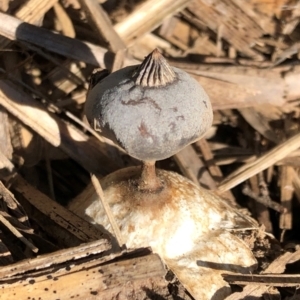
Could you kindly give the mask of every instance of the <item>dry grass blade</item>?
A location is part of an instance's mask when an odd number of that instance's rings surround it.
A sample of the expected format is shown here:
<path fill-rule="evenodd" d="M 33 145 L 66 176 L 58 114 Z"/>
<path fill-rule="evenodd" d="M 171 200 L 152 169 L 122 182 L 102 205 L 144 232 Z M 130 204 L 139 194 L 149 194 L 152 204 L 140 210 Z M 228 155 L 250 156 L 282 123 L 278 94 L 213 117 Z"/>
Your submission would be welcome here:
<path fill-rule="evenodd" d="M 0 213 L 0 222 L 12 232 L 17 238 L 29 248 L 32 252 L 36 253 L 39 251 L 37 247 L 34 245 L 18 231 L 15 227 L 11 225 L 9 221 L 7 221 Z"/>
<path fill-rule="evenodd" d="M 60 3 L 55 3 L 53 6 L 54 11 L 60 24 L 62 28 L 62 33 L 66 36 L 73 38 L 77 35 L 76 34 L 72 21 Z"/>
<path fill-rule="evenodd" d="M 11 160 L 13 155 L 13 149 L 10 136 L 9 129 L 10 125 L 9 124 L 9 120 L 7 111 L 4 108 L 0 107 L 0 125 L 1 123 L 0 130 L 0 157 L 1 155 L 0 162 L 1 160 L 0 165 L 5 165 L 7 165 L 9 169 L 13 167 L 11 164 L 11 162 L 7 162 L 7 160 Z M 2 167 L 0 166 L 0 170 Z M 1 157 L 4 156 L 4 158 Z"/>
<path fill-rule="evenodd" d="M 295 192 L 298 202 L 300 202 L 300 181 L 299 177 L 297 173 L 294 169 L 292 169 L 293 177 L 293 185 Z"/>
<path fill-rule="evenodd" d="M 23 4 L 18 10 L 15 15 L 18 18 L 32 24 L 37 21 L 42 17 L 46 14 L 45 13 L 59 0 L 50 0 L 46 1 L 42 0 L 30 0 Z"/>
<path fill-rule="evenodd" d="M 287 140 L 266 153 L 259 158 L 253 162 L 245 165 L 235 171 L 226 178 L 223 181 L 218 188 L 219 192 L 223 192 L 228 190 L 243 182 L 256 174 L 266 169 L 280 160 L 286 157 L 286 156 L 300 147 L 300 134 L 296 134 L 296 135 L 292 137 Z"/>
<path fill-rule="evenodd" d="M 88 14 L 88 16 L 93 24 L 94 30 L 100 35 L 98 36 L 103 36 L 110 46 L 111 51 L 115 53 L 120 50 L 127 48 L 125 44 L 120 37 L 113 27 L 111 22 L 108 16 L 99 3 L 95 0 L 78 0 L 85 9 Z"/>
<path fill-rule="evenodd" d="M 10 265 L 12 262 L 13 264 L 13 258 L 10 252 L 6 246 L 2 241 L 0 238 L 0 262 L 1 266 Z"/>
<path fill-rule="evenodd" d="M 30 0 L 25 3 L 19 8 L 15 14 L 15 17 L 31 24 L 35 24 L 38 23 L 45 14 L 58 0 L 46 0 L 48 1 L 40 0 Z M 4 37 L 0 37 L 0 47 L 3 49 L 9 45 L 10 41 L 6 40 Z"/>
<path fill-rule="evenodd" d="M 1 150 L 0 148 L 0 170 L 1 172 L 5 171 L 6 174 L 11 174 L 14 170 L 15 168 L 12 162 L 5 156 Z"/>
<path fill-rule="evenodd" d="M 284 61 L 289 57 L 299 52 L 300 48 L 300 43 L 298 42 L 299 43 L 294 43 L 292 46 L 285 50 L 281 53 L 277 55 L 276 59 L 272 66 L 273 67 L 278 65 Z"/>
<path fill-rule="evenodd" d="M 171 0 L 162 0 L 158 1 L 154 0 L 148 0 L 143 3 L 130 14 L 123 20 L 119 23 L 115 25 L 115 30 L 123 40 L 127 46 L 131 45 L 136 39 L 147 33 L 151 31 L 160 25 L 164 19 L 178 11 L 184 8 L 191 0 L 179 0 L 175 1 Z"/>
<path fill-rule="evenodd" d="M 206 65 L 187 63 L 174 62 L 173 65 L 183 69 L 194 76 L 204 88 L 210 96 L 214 110 L 221 109 L 248 107 L 254 106 L 260 104 L 264 104 L 268 103 L 279 107 L 285 103 L 286 83 L 281 74 L 279 69 L 256 69 L 252 67 L 232 66 L 223 67 L 219 65 Z M 295 85 L 293 95 L 299 95 L 299 86 Z M 292 81 L 292 77 L 289 79 Z"/>
<path fill-rule="evenodd" d="M 286 229 L 288 230 L 292 228 L 292 200 L 294 192 L 293 185 L 293 168 L 289 166 L 285 166 L 281 167 L 281 176 L 280 180 L 281 190 L 281 204 L 285 209 L 285 211 L 281 214 L 280 219 L 279 225 L 281 229 Z"/>
<path fill-rule="evenodd" d="M 91 176 L 91 180 L 95 189 L 96 192 L 108 218 L 111 225 L 116 238 L 119 246 L 121 248 L 126 247 L 126 244 L 123 238 L 120 230 L 118 226 L 112 213 L 108 203 L 106 202 L 104 194 L 100 183 L 97 177 L 93 174 Z"/>
<path fill-rule="evenodd" d="M 124 49 L 119 49 L 114 55 L 114 61 L 111 70 L 111 72 L 114 72 L 120 69 L 124 66 L 124 63 L 126 55 L 126 50 Z"/>
<path fill-rule="evenodd" d="M 254 202 L 254 209 L 257 220 L 259 224 L 263 224 L 265 226 L 265 230 L 268 232 L 272 233 L 273 231 L 273 225 L 270 219 L 270 214 L 269 210 L 266 205 L 259 202 L 259 201 L 255 201 L 257 202 Z M 253 199 L 257 200 L 259 193 L 260 195 L 259 180 L 259 175 L 255 175 L 249 179 L 250 186 L 249 189 L 254 195 Z M 242 192 L 245 194 L 244 188 L 248 186 L 247 185 L 243 188 Z"/>
<path fill-rule="evenodd" d="M 15 217 L 18 221 L 30 229 L 30 225 L 28 217 L 24 209 L 20 204 L 15 198 L 13 194 L 5 187 L 1 181 L 0 182 L 0 193 L 2 198 L 5 203 L 6 208 L 5 211 L 9 208 L 11 215 Z"/>
<path fill-rule="evenodd" d="M 1 13 L 0 14 L 1 21 L 0 26 L 0 34 L 11 40 L 15 41 L 16 40 L 31 43 L 37 46 L 42 46 L 48 50 L 76 60 L 83 61 L 92 65 L 101 67 L 102 68 L 107 68 L 106 64 L 104 60 L 104 56 L 107 51 L 106 49 L 86 42 L 83 42 L 77 39 L 73 39 L 59 34 L 56 34 L 48 30 L 31 25 L 11 16 Z"/>

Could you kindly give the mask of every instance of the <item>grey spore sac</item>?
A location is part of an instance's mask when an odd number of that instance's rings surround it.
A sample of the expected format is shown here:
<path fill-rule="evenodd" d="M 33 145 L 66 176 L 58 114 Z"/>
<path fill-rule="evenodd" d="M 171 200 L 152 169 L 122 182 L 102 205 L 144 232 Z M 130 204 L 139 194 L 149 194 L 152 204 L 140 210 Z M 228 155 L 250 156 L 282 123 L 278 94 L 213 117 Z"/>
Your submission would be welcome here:
<path fill-rule="evenodd" d="M 118 143 L 131 156 L 144 161 L 162 160 L 173 155 L 189 144 L 201 138 L 211 126 L 213 117 L 210 101 L 204 90 L 198 82 L 185 72 L 177 68 L 170 67 L 160 53 L 154 50 L 141 65 L 126 67 L 108 76 L 99 82 L 88 94 L 85 111 L 90 123 L 95 124 L 101 129 L 102 134 Z"/>

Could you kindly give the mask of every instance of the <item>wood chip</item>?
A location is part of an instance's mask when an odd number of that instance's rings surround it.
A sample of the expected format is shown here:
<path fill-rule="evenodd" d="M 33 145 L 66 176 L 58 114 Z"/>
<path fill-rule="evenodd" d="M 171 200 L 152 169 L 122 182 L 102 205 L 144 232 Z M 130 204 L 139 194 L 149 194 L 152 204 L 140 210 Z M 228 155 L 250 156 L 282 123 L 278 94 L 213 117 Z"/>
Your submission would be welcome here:
<path fill-rule="evenodd" d="M 87 256 L 85 259 L 79 259 L 63 263 L 56 265 L 56 268 L 48 267 L 49 263 L 53 265 L 53 260 L 49 261 L 50 258 L 55 259 L 55 255 L 48 256 L 48 264 L 42 263 L 40 258 L 38 264 L 36 264 L 36 269 L 42 269 L 40 272 L 33 269 L 22 276 L 11 277 L 11 281 L 2 277 L 1 292 L 1 298 L 9 300 L 17 297 L 18 299 L 37 298 L 42 297 L 50 300 L 59 298 L 64 299 L 74 298 L 89 299 L 96 297 L 100 299 L 111 299 L 115 297 L 123 297 L 127 298 L 128 295 L 135 295 L 140 294 L 147 295 L 147 290 L 156 285 L 163 280 L 162 276 L 166 273 L 161 261 L 157 255 L 151 254 L 145 256 L 114 262 L 103 264 L 109 258 L 113 258 L 113 256 L 106 256 L 104 260 L 94 255 Z M 28 262 L 32 265 L 37 259 Z M 24 263 L 18 268 L 27 267 Z M 85 252 L 90 252 L 86 246 Z"/>

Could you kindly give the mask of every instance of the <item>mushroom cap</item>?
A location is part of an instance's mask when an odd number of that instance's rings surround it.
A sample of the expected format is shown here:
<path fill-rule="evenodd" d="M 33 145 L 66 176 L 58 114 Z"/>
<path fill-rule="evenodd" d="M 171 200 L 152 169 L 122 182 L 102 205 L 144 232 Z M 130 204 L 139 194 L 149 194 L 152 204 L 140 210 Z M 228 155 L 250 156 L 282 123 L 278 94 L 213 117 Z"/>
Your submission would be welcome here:
<path fill-rule="evenodd" d="M 96 130 L 100 130 L 102 134 L 116 142 L 131 156 L 141 160 L 160 160 L 170 157 L 186 146 L 202 137 L 211 126 L 213 118 L 212 108 L 209 98 L 199 83 L 185 72 L 177 68 L 172 68 L 176 76 L 175 80 L 167 83 L 163 86 L 143 86 L 136 83 L 133 76 L 138 66 L 129 66 L 115 72 L 103 79 L 89 91 L 86 102 L 85 111 L 88 120 Z"/>

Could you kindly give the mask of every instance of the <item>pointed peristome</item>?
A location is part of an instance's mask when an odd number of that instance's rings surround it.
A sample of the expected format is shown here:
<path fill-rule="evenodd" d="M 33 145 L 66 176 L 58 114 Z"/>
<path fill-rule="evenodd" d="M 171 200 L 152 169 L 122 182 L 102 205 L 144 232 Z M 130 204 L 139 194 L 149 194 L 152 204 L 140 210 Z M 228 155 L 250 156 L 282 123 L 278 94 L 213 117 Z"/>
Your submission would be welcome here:
<path fill-rule="evenodd" d="M 146 56 L 144 60 L 135 72 L 134 71 L 133 77 L 135 80 L 135 84 L 145 87 L 156 87 L 165 86 L 168 84 L 173 82 L 177 77 L 174 71 L 171 67 L 166 60 L 158 50 L 158 49 L 153 50 L 148 56 Z"/>

